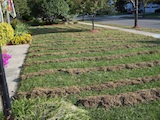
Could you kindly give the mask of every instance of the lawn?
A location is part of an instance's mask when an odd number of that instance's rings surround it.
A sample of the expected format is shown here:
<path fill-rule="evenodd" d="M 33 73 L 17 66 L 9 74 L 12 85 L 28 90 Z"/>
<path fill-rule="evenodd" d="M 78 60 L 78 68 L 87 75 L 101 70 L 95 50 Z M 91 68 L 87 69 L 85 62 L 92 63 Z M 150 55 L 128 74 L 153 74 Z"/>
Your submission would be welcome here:
<path fill-rule="evenodd" d="M 130 29 L 135 29 L 136 30 L 148 32 L 160 34 L 160 29 L 150 28 L 145 28 L 140 26 L 139 28 L 133 28 L 133 26 L 122 25 L 116 24 L 110 24 L 106 23 L 108 24 L 98 22 L 94 22 L 98 24 L 111 26 L 123 28 Z M 87 20 L 86 22 L 88 22 Z"/>
<path fill-rule="evenodd" d="M 43 99 L 62 99 L 76 106 L 80 109 L 82 109 L 88 112 L 88 116 L 93 120 L 159 120 L 160 118 L 159 114 L 160 108 L 160 39 L 138 35 L 110 29 L 96 28 L 100 31 L 96 33 L 91 32 L 89 27 L 78 24 L 72 25 L 63 25 L 47 26 L 29 27 L 33 35 L 33 40 L 28 52 L 21 74 L 21 80 L 17 95 L 17 99 L 13 106 L 13 112 L 15 116 L 25 116 L 29 113 L 25 112 L 33 107 L 30 105 L 36 104 L 36 100 L 41 101 L 46 101 Z M 36 112 L 32 111 L 30 112 L 36 114 Z M 27 101 L 32 101 L 32 103 Z"/>

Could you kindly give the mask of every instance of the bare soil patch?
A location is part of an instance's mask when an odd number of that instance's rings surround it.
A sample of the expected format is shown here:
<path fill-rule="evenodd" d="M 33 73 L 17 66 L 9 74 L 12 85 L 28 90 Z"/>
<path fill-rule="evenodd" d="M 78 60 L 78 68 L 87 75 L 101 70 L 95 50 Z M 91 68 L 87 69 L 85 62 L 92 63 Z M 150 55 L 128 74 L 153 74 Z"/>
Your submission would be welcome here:
<path fill-rule="evenodd" d="M 106 60 L 111 60 L 120 58 L 129 57 L 135 56 L 138 55 L 150 54 L 159 53 L 160 51 L 160 50 L 150 50 L 152 51 L 147 51 L 137 52 L 125 54 L 116 55 L 106 56 L 94 57 L 90 57 L 76 58 L 66 58 L 51 60 L 40 61 L 32 62 L 24 64 L 24 66 L 29 66 L 42 64 L 49 63 L 65 62 L 71 61 L 69 62 L 82 61 L 91 61 Z"/>
<path fill-rule="evenodd" d="M 152 88 L 154 89 L 141 90 L 136 92 L 132 92 L 124 93 L 117 95 L 111 95 L 95 96 L 91 96 L 86 98 L 82 98 L 77 101 L 77 105 L 81 104 L 86 107 L 90 108 L 95 107 L 101 107 L 101 106 L 106 108 L 107 109 L 111 108 L 112 107 L 118 107 L 132 105 L 139 103 L 150 102 L 150 101 L 159 100 L 160 98 L 160 88 Z"/>
<path fill-rule="evenodd" d="M 106 71 L 110 72 L 111 71 L 115 71 L 125 69 L 129 69 L 142 68 L 146 68 L 150 67 L 159 66 L 160 64 L 160 60 L 156 60 L 154 61 L 148 62 L 144 62 L 129 64 L 121 64 L 114 66 L 102 66 L 98 67 L 86 68 L 78 68 L 62 69 L 49 69 L 48 71 L 48 69 L 37 72 L 31 73 L 26 74 L 21 76 L 21 80 L 22 80 L 38 76 L 42 76 L 48 74 L 53 74 L 57 72 L 64 72 L 70 74 L 78 74 L 76 75 L 89 72 L 98 71 Z"/>
<path fill-rule="evenodd" d="M 91 30 L 91 33 L 99 33 L 101 31 L 99 30 L 94 29 L 96 30 Z"/>
<path fill-rule="evenodd" d="M 115 44 L 113 45 L 102 45 L 92 46 L 78 47 L 70 47 L 64 48 L 66 47 L 62 45 L 61 48 L 49 48 L 46 46 L 45 48 L 43 47 L 40 48 L 35 50 L 29 50 L 29 53 L 33 53 L 46 51 L 47 49 L 47 51 L 58 50 L 77 50 L 92 49 L 107 48 L 109 49 L 107 50 L 116 50 L 118 46 L 118 48 L 121 46 L 125 46 L 125 44 L 123 45 Z M 141 48 L 141 46 L 146 47 L 155 47 L 159 45 L 151 44 L 149 45 L 140 45 Z"/>
<path fill-rule="evenodd" d="M 103 66 L 99 67 L 87 68 L 80 68 L 64 69 L 60 69 L 59 71 L 65 72 L 69 74 L 80 74 L 89 72 L 98 71 L 115 71 L 125 69 L 131 69 L 140 68 L 144 68 L 156 66 L 160 65 L 160 61 L 158 60 L 150 62 L 144 62 L 129 64 L 120 64 L 116 66 Z"/>
<path fill-rule="evenodd" d="M 158 76 L 148 76 L 141 78 L 127 79 L 123 80 L 113 81 L 97 85 L 90 85 L 82 87 L 78 86 L 65 87 L 61 88 L 57 87 L 51 88 L 35 88 L 31 91 L 27 92 L 19 92 L 18 95 L 19 96 L 36 97 L 39 96 L 50 96 L 55 97 L 63 95 L 67 96 L 68 95 L 73 94 L 77 94 L 84 91 L 94 91 L 92 90 L 100 91 L 104 89 L 111 89 L 123 86 L 130 85 L 135 85 L 151 82 L 159 81 L 160 79 L 160 75 L 156 75 Z"/>
<path fill-rule="evenodd" d="M 35 46 L 33 47 L 37 46 L 42 47 L 48 46 L 52 46 L 55 45 L 53 46 L 62 45 L 70 45 L 83 44 L 81 45 L 86 44 L 93 44 L 106 43 L 106 41 L 83 41 L 85 42 L 79 41 L 74 41 L 66 42 L 60 41 L 62 42 L 53 42 L 49 44 L 45 44 L 39 43 L 40 44 L 36 43 L 38 44 L 32 46 L 32 47 Z"/>
<path fill-rule="evenodd" d="M 114 40 L 110 38 L 111 39 L 105 38 L 90 38 L 86 40 L 81 39 L 83 40 L 79 40 L 65 41 L 65 42 L 65 43 L 76 42 L 94 42 L 98 41 L 109 42 L 114 42 L 112 43 L 116 42 L 120 42 L 124 43 L 125 42 L 130 42 L 126 40 L 128 39 L 122 38 L 124 39 L 119 38 L 115 40 Z M 63 40 L 56 40 L 52 41 L 48 40 L 45 40 L 45 42 L 50 43 L 61 42 L 59 43 L 64 42 Z"/>
<path fill-rule="evenodd" d="M 32 53 L 37 52 L 39 52 L 42 51 L 40 52 L 44 51 L 48 50 L 46 51 L 53 50 L 80 50 L 84 49 L 82 50 L 87 49 L 96 49 L 109 47 L 108 45 L 99 45 L 95 46 L 91 46 L 79 47 L 69 47 L 65 48 L 65 46 L 61 48 L 42 48 L 34 50 L 30 50 L 28 51 Z M 111 45 L 110 47 L 112 47 L 118 46 L 120 45 Z"/>
<path fill-rule="evenodd" d="M 86 53 L 101 52 L 105 52 L 109 50 L 115 50 L 127 48 L 129 49 L 130 48 L 135 48 L 142 47 L 142 45 L 127 44 L 125 45 L 118 45 L 114 47 L 106 48 L 93 49 L 89 50 L 82 50 L 71 52 L 61 52 L 47 53 L 41 53 L 39 54 L 35 53 L 27 57 L 29 58 L 38 57 L 50 55 L 49 56 L 59 55 L 70 54 L 77 54 Z M 143 47 L 149 47 L 158 46 L 156 45 L 145 45 L 147 46 L 143 45 Z"/>

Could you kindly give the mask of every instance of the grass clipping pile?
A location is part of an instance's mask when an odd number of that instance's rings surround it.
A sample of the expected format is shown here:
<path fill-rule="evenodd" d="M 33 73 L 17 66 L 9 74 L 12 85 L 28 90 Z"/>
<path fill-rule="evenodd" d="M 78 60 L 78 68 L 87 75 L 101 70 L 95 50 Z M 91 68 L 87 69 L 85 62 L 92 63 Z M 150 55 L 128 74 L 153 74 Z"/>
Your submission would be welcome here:
<path fill-rule="evenodd" d="M 61 99 L 43 98 L 38 98 L 34 99 L 19 99 L 14 101 L 13 108 L 13 112 L 16 120 L 52 120 L 91 120 L 91 119 L 88 115 L 88 111 L 81 109 L 77 107 L 72 104 Z"/>

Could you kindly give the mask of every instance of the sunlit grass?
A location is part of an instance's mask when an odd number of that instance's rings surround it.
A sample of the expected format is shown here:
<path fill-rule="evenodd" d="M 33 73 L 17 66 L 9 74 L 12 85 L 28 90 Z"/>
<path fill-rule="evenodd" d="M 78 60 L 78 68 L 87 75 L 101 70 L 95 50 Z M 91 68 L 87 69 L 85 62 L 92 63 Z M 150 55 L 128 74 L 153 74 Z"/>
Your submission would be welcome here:
<path fill-rule="evenodd" d="M 62 69 L 80 68 L 84 69 L 105 66 L 114 66 L 122 64 L 132 64 L 144 62 L 151 62 L 156 60 L 160 60 L 160 54 L 159 52 L 148 54 L 139 54 L 132 56 L 122 57 L 109 60 L 78 60 L 76 61 L 54 62 L 43 63 L 43 62 L 47 60 L 59 60 L 65 58 L 75 58 L 94 57 L 113 56 L 124 54 L 131 54 L 135 52 L 152 51 L 156 50 L 160 50 L 160 44 L 159 39 L 157 39 L 150 37 L 139 35 L 129 33 L 115 30 L 97 28 L 100 32 L 96 33 L 92 33 L 89 27 L 77 24 L 77 25 L 46 26 L 36 27 L 31 27 L 30 29 L 33 34 L 33 41 L 23 67 L 22 73 L 20 74 L 25 75 L 29 73 L 39 72 L 43 70 L 56 69 Z M 143 68 L 124 69 L 112 71 L 95 71 L 85 72 L 81 74 L 70 74 L 65 72 L 59 71 L 55 73 L 36 76 L 26 79 L 20 81 L 18 92 L 28 92 L 36 88 L 53 88 L 57 87 L 62 88 L 75 86 L 84 87 L 88 85 L 97 85 L 113 81 L 117 81 L 142 77 L 153 76 L 159 75 L 160 71 L 160 65 Z M 144 120 L 152 118 L 154 120 L 158 120 L 158 112 L 160 109 L 159 104 L 160 106 L 159 100 L 148 103 L 140 104 L 133 106 L 127 106 L 116 108 L 112 108 L 108 110 L 101 108 L 96 108 L 90 109 L 82 107 L 90 113 L 90 117 L 94 120 L 131 120 L 137 119 Z M 128 92 L 134 92 L 139 90 L 155 88 L 159 88 L 160 84 L 159 80 L 155 82 L 149 82 L 136 85 L 126 85 L 111 89 L 104 89 L 99 91 L 95 90 L 89 91 L 80 91 L 80 93 L 67 96 L 61 96 L 66 100 L 72 102 L 74 105 L 80 97 L 84 97 L 110 94 L 111 95 L 115 95 Z M 21 109 L 23 108 L 17 105 L 27 99 L 22 99 L 22 101 L 16 102 L 17 106 Z M 128 46 L 119 48 L 115 45 L 124 46 Z M 34 63 L 29 66 L 24 65 L 29 63 Z M 42 62 L 41 64 L 36 64 L 39 60 Z M 64 52 L 63 54 L 58 54 L 52 55 L 55 53 L 59 53 Z M 44 54 L 41 56 L 35 56 L 38 54 Z M 37 46 L 39 45 L 47 45 L 45 46 Z M 38 49 L 40 51 L 33 52 Z M 41 101 L 41 98 L 38 99 Z"/>

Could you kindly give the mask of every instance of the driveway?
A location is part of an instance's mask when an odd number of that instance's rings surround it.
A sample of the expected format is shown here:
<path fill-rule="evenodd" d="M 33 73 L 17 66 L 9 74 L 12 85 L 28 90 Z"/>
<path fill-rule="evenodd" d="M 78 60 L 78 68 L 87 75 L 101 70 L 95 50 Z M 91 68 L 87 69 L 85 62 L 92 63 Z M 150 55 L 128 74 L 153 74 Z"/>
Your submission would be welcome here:
<path fill-rule="evenodd" d="M 117 24 L 119 25 L 132 26 L 130 27 L 134 26 L 134 18 L 124 18 L 127 17 L 131 17 L 134 15 L 121 15 L 117 16 L 110 16 L 96 17 L 95 20 L 97 22 L 108 24 Z M 160 29 L 160 19 L 149 19 L 139 18 L 138 21 L 138 26 L 140 27 L 147 28 L 151 28 Z M 85 15 L 85 19 L 90 20 L 90 17 L 86 16 Z"/>

